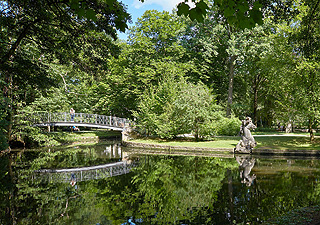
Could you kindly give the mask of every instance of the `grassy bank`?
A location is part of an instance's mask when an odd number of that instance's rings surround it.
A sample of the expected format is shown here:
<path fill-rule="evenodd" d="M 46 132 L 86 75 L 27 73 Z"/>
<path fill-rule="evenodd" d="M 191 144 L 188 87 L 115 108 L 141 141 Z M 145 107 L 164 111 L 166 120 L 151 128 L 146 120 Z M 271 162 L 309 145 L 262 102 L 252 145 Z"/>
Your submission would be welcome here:
<path fill-rule="evenodd" d="M 296 135 L 292 136 L 280 135 L 265 135 L 263 136 L 255 136 L 255 139 L 258 144 L 256 148 L 261 149 L 289 150 L 320 150 L 320 137 L 316 137 L 315 141 L 311 143 L 308 136 L 304 135 Z M 147 144 L 164 145 L 170 146 L 193 147 L 197 147 L 216 148 L 221 149 L 223 148 L 230 149 L 234 148 L 240 139 L 240 137 L 217 137 L 210 141 L 206 141 L 196 142 L 192 139 L 183 139 L 169 140 L 155 139 L 145 138 L 132 140 L 132 142 L 139 143 Z"/>

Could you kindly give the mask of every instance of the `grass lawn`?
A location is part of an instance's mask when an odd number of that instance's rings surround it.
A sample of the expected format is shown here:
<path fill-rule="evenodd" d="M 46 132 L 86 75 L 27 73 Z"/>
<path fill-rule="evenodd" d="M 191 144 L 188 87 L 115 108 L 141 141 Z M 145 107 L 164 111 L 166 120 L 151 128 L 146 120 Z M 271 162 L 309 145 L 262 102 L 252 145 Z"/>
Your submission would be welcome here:
<path fill-rule="evenodd" d="M 258 142 L 257 148 L 264 149 L 269 149 L 290 150 L 320 150 L 320 137 L 316 137 L 314 142 L 311 143 L 309 137 L 307 136 L 258 136 L 254 138 Z"/>
<path fill-rule="evenodd" d="M 130 141 L 140 143 L 147 144 L 155 144 L 171 146 L 192 147 L 197 147 L 218 148 L 226 148 L 231 149 L 229 148 L 234 148 L 238 141 L 239 141 L 239 137 L 219 137 L 212 141 L 202 141 L 196 142 L 192 139 L 182 139 L 172 140 L 152 139 L 149 138 L 145 139 L 139 139 L 132 140 Z"/>
<path fill-rule="evenodd" d="M 267 135 L 265 136 L 256 136 L 255 139 L 257 143 L 257 148 L 262 149 L 268 149 L 291 150 L 320 150 L 320 137 L 316 137 L 315 141 L 311 144 L 308 136 L 302 135 L 293 136 L 277 135 Z M 217 137 L 211 141 L 204 141 L 196 142 L 191 139 L 164 140 L 158 139 L 136 139 L 131 141 L 133 142 L 149 144 L 156 144 L 172 146 L 191 147 L 196 147 L 219 148 L 226 148 L 230 149 L 234 148 L 240 139 L 239 135 L 234 137 Z"/>

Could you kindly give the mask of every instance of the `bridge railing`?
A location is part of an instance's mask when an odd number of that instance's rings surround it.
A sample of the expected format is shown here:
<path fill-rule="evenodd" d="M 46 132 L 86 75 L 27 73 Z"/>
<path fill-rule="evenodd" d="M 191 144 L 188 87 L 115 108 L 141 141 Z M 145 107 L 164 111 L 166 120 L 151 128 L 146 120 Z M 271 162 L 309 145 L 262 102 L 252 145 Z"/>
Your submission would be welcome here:
<path fill-rule="evenodd" d="M 126 161 L 120 162 L 97 166 L 101 168 L 95 168 L 94 165 L 91 169 L 90 167 L 70 169 L 64 169 L 54 171 L 46 170 L 42 170 L 36 171 L 32 175 L 31 179 L 35 182 L 35 180 L 48 183 L 61 183 L 70 182 L 72 177 L 73 177 L 76 182 L 91 180 L 103 179 L 104 178 L 117 176 L 129 173 L 138 164 L 134 163 L 127 163 Z"/>
<path fill-rule="evenodd" d="M 75 113 L 73 120 L 72 121 L 70 113 L 64 112 L 51 113 L 45 112 L 41 112 L 39 113 L 35 113 L 31 115 L 28 115 L 28 120 L 32 121 L 35 124 L 41 124 L 57 122 L 76 122 L 78 123 L 104 125 L 115 127 L 125 127 L 126 124 L 130 124 L 132 122 L 126 118 L 122 118 L 110 116 L 94 114 L 82 113 Z"/>

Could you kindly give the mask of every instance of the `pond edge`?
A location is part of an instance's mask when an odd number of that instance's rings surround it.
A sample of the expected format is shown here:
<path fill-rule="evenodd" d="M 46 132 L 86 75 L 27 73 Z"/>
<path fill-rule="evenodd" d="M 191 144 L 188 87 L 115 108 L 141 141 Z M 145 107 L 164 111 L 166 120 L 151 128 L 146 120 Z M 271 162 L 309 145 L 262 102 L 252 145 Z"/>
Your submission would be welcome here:
<path fill-rule="evenodd" d="M 214 152 L 226 154 L 234 154 L 234 150 L 229 148 L 219 148 L 197 147 L 174 146 L 173 146 L 158 144 L 153 144 L 141 143 L 126 141 L 122 141 L 122 146 L 130 148 L 137 148 L 143 150 L 151 149 L 154 150 L 162 150 L 172 152 L 179 151 L 202 152 Z M 320 150 L 309 150 L 281 149 L 268 149 L 256 148 L 258 149 L 253 149 L 252 155 L 274 155 L 297 156 L 307 156 L 320 157 Z"/>

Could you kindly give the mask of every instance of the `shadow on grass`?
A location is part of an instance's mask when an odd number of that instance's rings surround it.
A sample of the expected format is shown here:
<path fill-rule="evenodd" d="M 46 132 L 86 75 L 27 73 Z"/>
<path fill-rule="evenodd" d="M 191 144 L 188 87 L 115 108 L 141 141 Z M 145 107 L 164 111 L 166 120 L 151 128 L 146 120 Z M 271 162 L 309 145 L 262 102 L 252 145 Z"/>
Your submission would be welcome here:
<path fill-rule="evenodd" d="M 310 141 L 309 137 L 286 136 L 258 136 L 260 137 L 255 137 L 256 142 L 258 143 L 257 148 L 267 149 L 284 150 L 288 149 L 291 150 L 320 150 L 320 138 L 316 137 L 315 141 L 311 142 Z"/>

